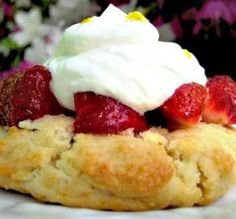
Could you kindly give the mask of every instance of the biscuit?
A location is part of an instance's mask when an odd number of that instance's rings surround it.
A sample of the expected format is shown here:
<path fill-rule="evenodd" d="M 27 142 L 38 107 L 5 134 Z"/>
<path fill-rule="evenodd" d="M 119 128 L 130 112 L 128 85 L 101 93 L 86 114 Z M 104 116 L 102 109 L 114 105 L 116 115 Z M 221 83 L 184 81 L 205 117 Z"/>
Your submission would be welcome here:
<path fill-rule="evenodd" d="M 30 194 L 39 201 L 44 202 L 59 203 L 66 206 L 92 208 L 96 209 L 125 210 L 132 211 L 164 208 L 169 207 L 183 207 L 197 205 L 207 205 L 222 197 L 226 191 L 236 183 L 236 133 L 233 129 L 225 128 L 219 125 L 200 123 L 196 128 L 179 130 L 172 132 L 159 128 L 152 128 L 138 135 L 134 136 L 131 129 L 117 135 L 72 134 L 73 118 L 62 115 L 52 117 L 48 115 L 34 121 L 21 121 L 18 127 L 0 128 L 0 188 L 11 189 L 24 193 Z"/>

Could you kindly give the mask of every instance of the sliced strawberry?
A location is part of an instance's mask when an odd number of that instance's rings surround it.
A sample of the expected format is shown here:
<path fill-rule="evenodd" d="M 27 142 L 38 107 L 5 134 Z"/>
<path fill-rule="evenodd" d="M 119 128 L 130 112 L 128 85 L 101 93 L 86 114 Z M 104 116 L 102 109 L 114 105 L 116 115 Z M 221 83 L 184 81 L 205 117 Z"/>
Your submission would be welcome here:
<path fill-rule="evenodd" d="M 216 123 L 224 125 L 236 124 L 236 83 L 233 79 L 228 76 L 224 75 L 219 75 L 208 79 L 206 86 L 208 88 L 209 96 L 208 100 L 207 101 L 206 107 L 203 113 L 203 121 L 210 123 Z"/>
<path fill-rule="evenodd" d="M 133 128 L 136 133 L 146 130 L 148 127 L 143 116 L 136 112 L 130 108 L 109 97 L 106 97 L 101 95 L 97 95 L 91 92 L 80 92 L 75 95 L 75 99 L 76 119 L 74 123 L 74 129 L 76 133 L 88 133 L 101 134 L 118 133 L 129 128 Z"/>
<path fill-rule="evenodd" d="M 46 114 L 59 114 L 64 111 L 55 98 L 51 92 L 49 87 L 49 83 L 51 79 L 50 72 L 44 67 L 39 65 L 27 69 L 21 72 L 16 73 L 9 76 L 9 77 L 2 81 L 0 89 L 0 124 L 9 126 L 18 125 L 19 121 L 27 119 L 31 119 L 33 120 L 41 117 Z"/>
<path fill-rule="evenodd" d="M 166 119 L 167 123 L 168 129 L 172 130 L 185 127 L 193 127 L 197 125 L 201 118 L 202 112 L 205 106 L 207 95 L 207 91 L 205 87 L 199 84 L 195 83 L 190 83 L 182 85 L 178 88 L 175 92 L 160 108 L 160 110 Z"/>

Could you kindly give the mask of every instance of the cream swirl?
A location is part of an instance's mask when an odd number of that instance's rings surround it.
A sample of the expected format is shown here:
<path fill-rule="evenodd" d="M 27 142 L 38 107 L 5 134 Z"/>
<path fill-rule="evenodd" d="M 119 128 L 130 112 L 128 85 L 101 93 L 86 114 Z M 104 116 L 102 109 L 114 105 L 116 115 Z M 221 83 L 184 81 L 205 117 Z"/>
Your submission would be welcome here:
<path fill-rule="evenodd" d="M 159 35 L 157 29 L 142 15 L 138 12 L 133 12 L 127 15 L 115 7 L 110 5 L 100 17 L 92 17 L 70 27 L 65 31 L 53 57 L 48 60 L 46 64 L 52 74 L 51 87 L 52 91 L 62 106 L 74 111 L 74 94 L 78 92 L 89 91 L 99 94 L 111 97 L 132 108 L 142 114 L 147 111 L 154 109 L 158 107 L 171 96 L 178 87 L 185 83 L 194 82 L 199 83 L 204 85 L 206 81 L 205 71 L 199 64 L 194 55 L 187 51 L 182 49 L 178 44 L 159 41 Z"/>

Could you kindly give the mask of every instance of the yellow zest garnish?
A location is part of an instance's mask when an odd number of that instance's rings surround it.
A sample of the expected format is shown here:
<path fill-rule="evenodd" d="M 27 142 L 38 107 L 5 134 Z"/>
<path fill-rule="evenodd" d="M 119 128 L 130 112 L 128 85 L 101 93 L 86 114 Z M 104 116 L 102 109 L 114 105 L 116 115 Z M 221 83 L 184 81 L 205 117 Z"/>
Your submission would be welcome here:
<path fill-rule="evenodd" d="M 183 51 L 187 58 L 191 59 L 192 57 L 192 53 L 190 52 L 186 49 L 183 50 Z"/>
<path fill-rule="evenodd" d="M 133 11 L 135 12 L 130 12 L 126 17 L 126 19 L 131 20 L 137 21 L 148 22 L 148 19 L 141 13 L 137 11 Z"/>
<path fill-rule="evenodd" d="M 81 21 L 81 24 L 91 23 L 92 22 L 94 18 L 93 17 L 89 17 L 84 19 Z"/>

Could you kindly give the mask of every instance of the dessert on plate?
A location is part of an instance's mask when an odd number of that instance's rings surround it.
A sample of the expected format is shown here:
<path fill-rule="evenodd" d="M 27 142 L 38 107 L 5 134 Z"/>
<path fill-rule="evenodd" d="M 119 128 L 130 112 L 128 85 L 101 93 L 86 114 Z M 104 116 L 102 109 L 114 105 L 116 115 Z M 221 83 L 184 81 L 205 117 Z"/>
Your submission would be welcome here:
<path fill-rule="evenodd" d="M 204 71 L 193 54 L 174 43 L 160 42 L 157 29 L 139 12 L 124 13 L 111 4 L 100 17 L 91 17 L 66 29 L 54 54 L 43 66 L 37 65 L 20 72 L 16 72 L 0 82 L 0 188 L 10 189 L 31 195 L 38 200 L 44 202 L 59 203 L 66 206 L 116 210 L 127 210 L 131 211 L 200 205 L 208 205 L 224 195 L 236 182 L 236 133 L 234 129 L 236 122 L 236 82 L 228 76 L 220 75 L 207 79 Z"/>

